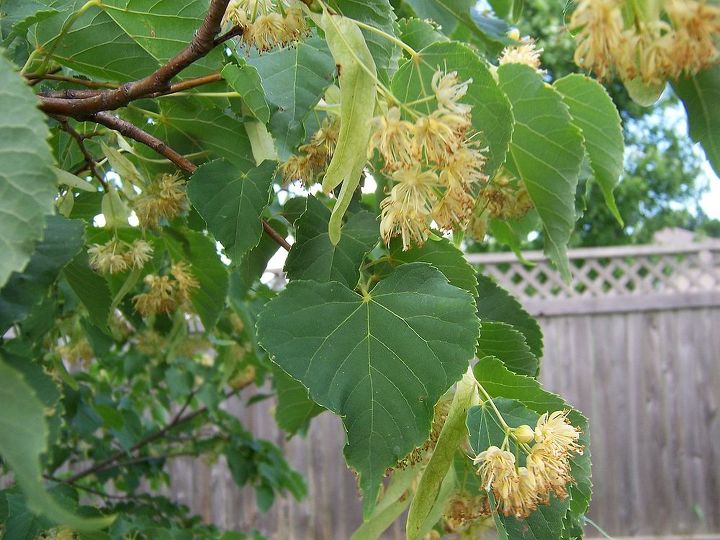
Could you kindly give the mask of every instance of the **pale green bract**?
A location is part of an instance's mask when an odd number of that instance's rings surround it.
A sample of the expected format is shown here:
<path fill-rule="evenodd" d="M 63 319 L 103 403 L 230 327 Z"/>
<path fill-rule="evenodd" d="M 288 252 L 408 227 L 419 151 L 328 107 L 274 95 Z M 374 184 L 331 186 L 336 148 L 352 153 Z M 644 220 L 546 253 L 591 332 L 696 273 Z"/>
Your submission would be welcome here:
<path fill-rule="evenodd" d="M 322 18 L 322 24 L 330 50 L 339 69 L 340 105 L 340 129 L 335 150 L 322 182 L 323 190 L 328 193 L 342 183 L 342 187 L 333 210 L 329 224 L 330 241 L 336 245 L 340 239 L 342 220 L 354 193 L 361 180 L 362 173 L 367 159 L 365 150 L 369 141 L 372 123 L 368 120 L 372 118 L 375 105 L 377 72 L 374 60 L 366 44 L 362 33 L 355 22 L 344 17 L 334 16 L 325 13 Z"/>

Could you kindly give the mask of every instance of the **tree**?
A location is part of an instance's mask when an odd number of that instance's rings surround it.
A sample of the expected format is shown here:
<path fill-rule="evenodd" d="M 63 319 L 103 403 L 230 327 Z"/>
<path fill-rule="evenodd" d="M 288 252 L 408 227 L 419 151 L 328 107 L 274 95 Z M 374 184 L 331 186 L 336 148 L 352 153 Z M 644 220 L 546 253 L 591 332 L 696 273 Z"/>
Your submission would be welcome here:
<path fill-rule="evenodd" d="M 600 82 L 579 73 L 545 80 L 534 47 L 507 30 L 521 3 L 494 1 L 501 19 L 471 10 L 473 2 L 316 0 L 304 2 L 201 0 L 181 3 L 140 0 L 8 0 L 2 6 L 0 73 L 0 332 L 0 457 L 16 484 L 0 492 L 2 538 L 258 538 L 258 531 L 220 531 L 156 492 L 169 481 L 165 466 L 175 456 L 225 457 L 235 482 L 255 488 L 257 506 L 265 512 L 279 495 L 306 496 L 306 485 L 271 442 L 258 439 L 220 405 L 244 389 L 270 383 L 275 391 L 277 425 L 289 435 L 302 434 L 316 414 L 338 414 L 348 431 L 344 458 L 358 476 L 365 521 L 355 538 L 375 538 L 407 509 L 407 538 L 456 532 L 470 536 L 492 521 L 502 538 L 580 538 L 591 495 L 588 419 L 537 381 L 544 342 L 537 324 L 508 293 L 469 265 L 456 245 L 485 226 L 514 247 L 532 226 L 542 228 L 547 253 L 563 276 L 570 277 L 566 252 L 575 221 L 577 185 L 590 181 L 600 187 L 604 202 L 617 214 L 613 191 L 623 167 L 623 140 L 619 114 Z M 644 100 L 671 79 L 691 117 L 691 131 L 714 159 L 715 112 L 697 106 L 715 91 L 716 66 L 691 63 L 634 84 L 634 99 Z M 287 249 L 287 286 L 279 292 L 261 281 L 270 258 Z M 375 195 L 363 195 L 362 185 L 370 172 L 379 184 Z M 687 28 L 673 19 L 674 40 Z"/>

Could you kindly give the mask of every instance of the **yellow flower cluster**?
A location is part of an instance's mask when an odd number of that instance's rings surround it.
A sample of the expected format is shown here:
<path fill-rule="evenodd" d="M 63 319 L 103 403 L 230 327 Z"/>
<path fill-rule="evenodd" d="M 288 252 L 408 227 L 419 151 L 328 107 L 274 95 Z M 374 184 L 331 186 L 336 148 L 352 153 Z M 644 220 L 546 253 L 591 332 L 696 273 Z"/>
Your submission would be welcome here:
<path fill-rule="evenodd" d="M 199 283 L 190 271 L 187 264 L 183 262 L 172 264 L 169 275 L 158 275 L 150 274 L 145 277 L 144 281 L 148 288 L 147 292 L 136 295 L 133 299 L 136 310 L 143 316 L 147 316 L 170 313 L 188 303 L 190 299 L 191 291 L 199 287 Z"/>
<path fill-rule="evenodd" d="M 663 0 L 662 9 L 655 17 L 649 16 L 638 17 L 628 22 L 627 27 L 623 16 L 623 2 L 619 0 L 580 0 L 570 20 L 570 29 L 576 32 L 577 47 L 573 58 L 578 65 L 594 72 L 600 79 L 608 79 L 614 71 L 625 81 L 639 79 L 646 84 L 660 84 L 683 75 L 692 75 L 715 64 L 720 58 L 717 44 L 720 31 L 720 7 L 710 4 L 704 0 Z"/>
<path fill-rule="evenodd" d="M 160 178 L 147 187 L 145 191 L 134 200 L 134 208 L 141 226 L 148 228 L 159 228 L 161 219 L 171 220 L 188 209 L 188 201 L 184 184 L 179 175 L 162 174 Z"/>
<path fill-rule="evenodd" d="M 465 227 L 474 209 L 476 185 L 486 182 L 487 176 L 483 173 L 485 154 L 471 140 L 471 106 L 460 102 L 467 92 L 471 80 L 460 82 L 457 73 L 437 71 L 432 78 L 431 86 L 437 106 L 430 114 L 420 116 L 413 122 L 403 119 L 398 108 L 392 107 L 383 115 L 374 119 L 374 129 L 370 138 L 368 152 L 371 157 L 376 150 L 384 162 L 384 169 L 394 184 L 389 194 L 381 203 L 382 217 L 380 232 L 387 244 L 393 236 L 402 236 L 404 251 L 414 245 L 421 245 L 427 240 L 432 220 L 440 228 L 446 230 Z"/>
<path fill-rule="evenodd" d="M 297 180 L 301 180 L 307 187 L 315 183 L 326 168 L 331 159 L 337 143 L 339 132 L 339 121 L 334 117 L 327 117 L 322 123 L 320 128 L 312 137 L 309 143 L 302 145 L 298 148 L 299 153 L 290 157 L 280 168 L 285 185 Z"/>
<path fill-rule="evenodd" d="M 471 526 L 473 531 L 475 522 L 479 519 L 485 517 L 490 517 L 492 514 L 488 497 L 484 495 L 472 495 L 469 493 L 462 491 L 454 495 L 447 505 L 443 515 L 445 529 L 449 532 L 456 533 L 469 533 L 467 527 Z"/>
<path fill-rule="evenodd" d="M 283 46 L 297 40 L 308 32 L 300 1 L 270 0 L 231 0 L 224 16 L 223 24 L 231 23 L 242 28 L 243 32 L 241 38 L 243 42 L 256 48 L 260 51 L 266 51 L 278 46 Z"/>
<path fill-rule="evenodd" d="M 567 485 L 571 480 L 569 459 L 573 453 L 581 454 L 584 448 L 578 443 L 579 430 L 571 425 L 567 419 L 569 411 L 558 411 L 550 413 L 546 413 L 540 417 L 534 430 L 527 426 L 516 428 L 514 435 L 524 449 L 528 448 L 526 443 L 535 440 L 526 457 L 526 466 L 517 466 L 515 455 L 510 451 L 493 446 L 482 452 L 475 458 L 474 463 L 479 464 L 478 473 L 486 489 L 492 488 L 499 509 L 504 515 L 525 518 L 537 508 L 538 504 L 549 504 L 551 491 L 562 499 L 567 497 Z"/>
<path fill-rule="evenodd" d="M 151 245 L 143 240 L 136 240 L 130 244 L 114 238 L 104 244 L 93 244 L 88 250 L 90 266 L 95 270 L 103 273 L 112 274 L 119 273 L 134 268 L 142 268 L 147 261 L 152 257 L 153 249 Z"/>
<path fill-rule="evenodd" d="M 479 196 L 478 207 L 487 212 L 490 218 L 505 220 L 521 218 L 534 207 L 533 203 L 522 180 L 516 180 L 503 169 L 491 183 L 482 189 Z"/>

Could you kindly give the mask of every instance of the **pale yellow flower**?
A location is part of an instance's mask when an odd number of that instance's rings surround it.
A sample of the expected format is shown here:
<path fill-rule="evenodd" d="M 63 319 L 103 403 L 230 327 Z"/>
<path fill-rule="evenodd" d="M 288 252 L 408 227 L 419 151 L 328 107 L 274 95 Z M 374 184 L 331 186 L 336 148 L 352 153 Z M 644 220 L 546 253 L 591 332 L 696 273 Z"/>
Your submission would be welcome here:
<path fill-rule="evenodd" d="M 252 43 L 259 51 L 266 51 L 286 41 L 287 35 L 287 30 L 284 17 L 279 13 L 275 12 L 271 12 L 259 16 L 250 24 L 247 41 Z"/>
<path fill-rule="evenodd" d="M 434 93 L 439 107 L 460 115 L 468 115 L 472 106 L 458 102 L 465 96 L 472 81 L 472 79 L 460 82 L 456 71 L 445 73 L 439 70 L 434 73 L 431 83 L 431 87 Z"/>
<path fill-rule="evenodd" d="M 574 59 L 576 64 L 594 72 L 601 79 L 606 79 L 610 76 L 614 63 L 615 54 L 621 41 L 623 29 L 623 20 L 619 0 L 580 0 L 570 20 L 570 29 L 577 32 L 576 38 L 577 44 Z"/>
<path fill-rule="evenodd" d="M 467 116 L 441 110 L 437 110 L 428 116 L 423 116 L 416 120 L 414 128 L 415 152 L 416 158 L 424 158 L 429 162 L 433 162 L 441 165 L 449 162 L 462 143 L 465 135 L 471 124 Z"/>
<path fill-rule="evenodd" d="M 519 467 L 517 473 L 518 481 L 512 484 L 513 488 L 511 490 L 508 498 L 501 498 L 498 502 L 501 511 L 504 515 L 508 516 L 512 515 L 519 519 L 527 518 L 537 507 L 538 501 L 538 486 L 534 474 L 525 467 Z"/>
<path fill-rule="evenodd" d="M 573 452 L 581 454 L 583 447 L 576 442 L 579 440 L 580 430 L 570 424 L 568 420 L 569 410 L 559 411 L 543 414 L 538 420 L 535 430 L 535 440 L 542 443 L 559 455 L 564 453 L 567 454 Z"/>
<path fill-rule="evenodd" d="M 552 490 L 559 498 L 564 499 L 567 495 L 567 485 L 572 479 L 570 473 L 570 467 L 567 454 L 559 455 L 555 454 L 546 444 L 538 442 L 534 444 L 529 455 L 527 457 L 526 464 L 528 469 L 532 474 L 535 480 L 540 500 L 546 505 L 549 501 L 549 494 Z"/>
<path fill-rule="evenodd" d="M 671 20 L 675 31 L 672 47 L 670 53 L 672 60 L 671 68 L 668 74 L 671 78 L 676 78 L 683 74 L 691 75 L 709 67 L 720 60 L 720 53 L 717 47 L 718 36 L 720 32 L 720 7 L 712 5 L 705 1 L 683 0 L 666 0 L 663 5 Z"/>
<path fill-rule="evenodd" d="M 413 125 L 408 121 L 401 119 L 400 108 L 393 107 L 385 114 L 373 120 L 374 129 L 371 135 L 368 146 L 368 157 L 371 157 L 373 152 L 376 148 L 382 157 L 386 168 L 393 169 L 410 165 L 414 162 Z"/>
<path fill-rule="evenodd" d="M 161 276 L 149 274 L 145 277 L 144 282 L 149 288 L 148 292 L 137 295 L 133 299 L 136 309 L 141 315 L 146 316 L 169 313 L 175 310 L 178 306 L 178 304 L 173 283 L 168 276 Z"/>
<path fill-rule="evenodd" d="M 499 60 L 499 65 L 512 64 L 521 64 L 526 65 L 541 73 L 541 65 L 540 56 L 544 49 L 538 49 L 534 40 L 526 37 L 518 45 L 514 45 L 507 47 L 503 50 Z"/>
<path fill-rule="evenodd" d="M 136 268 L 142 268 L 146 262 L 147 262 L 151 259 L 153 252 L 153 248 L 150 244 L 143 240 L 135 240 L 130 246 L 128 251 L 125 254 L 125 258 L 129 266 Z"/>
<path fill-rule="evenodd" d="M 117 239 L 112 239 L 104 244 L 94 244 L 88 249 L 89 261 L 90 266 L 95 270 L 102 273 L 113 274 L 120 273 L 128 269 L 128 262 L 125 257 L 123 245 Z"/>
<path fill-rule="evenodd" d="M 184 184 L 179 175 L 164 174 L 156 181 L 151 184 L 145 191 L 132 202 L 141 226 L 148 228 L 158 228 L 162 219 L 172 220 L 186 210 L 189 205 Z"/>
<path fill-rule="evenodd" d="M 477 455 L 474 459 L 474 464 L 479 466 L 477 472 L 480 476 L 483 487 L 487 490 L 492 487 L 497 499 L 509 500 L 511 494 L 517 487 L 519 479 L 515 464 L 515 456 L 510 452 L 506 450 L 502 450 L 495 446 L 491 446 L 486 450 Z"/>

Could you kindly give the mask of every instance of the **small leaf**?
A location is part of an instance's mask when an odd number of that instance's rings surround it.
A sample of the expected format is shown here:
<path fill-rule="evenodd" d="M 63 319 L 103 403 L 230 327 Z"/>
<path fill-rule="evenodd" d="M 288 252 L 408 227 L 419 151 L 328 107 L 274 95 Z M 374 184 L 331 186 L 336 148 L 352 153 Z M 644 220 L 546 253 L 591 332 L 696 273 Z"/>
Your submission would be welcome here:
<path fill-rule="evenodd" d="M 379 235 L 378 226 L 375 216 L 368 212 L 361 212 L 351 215 L 343 229 L 343 234 L 338 245 L 333 245 L 329 238 L 328 225 L 330 217 L 330 212 L 325 205 L 310 195 L 307 199 L 307 208 L 296 223 L 297 239 L 288 255 L 284 270 L 290 280 L 309 279 L 321 282 L 336 281 L 354 289 L 360 277 L 359 269 L 365 255 L 369 251 L 377 244 Z"/>
<path fill-rule="evenodd" d="M 143 187 L 145 183 L 144 179 L 131 161 L 117 149 L 110 147 L 101 141 L 101 148 L 109 163 L 112 168 L 120 177 L 123 181 L 138 187 Z"/>
<path fill-rule="evenodd" d="M 406 251 L 402 251 L 402 242 L 398 239 L 391 241 L 390 254 L 393 264 L 399 263 L 424 262 L 432 265 L 443 273 L 452 285 L 466 290 L 473 295 L 477 295 L 477 283 L 475 270 L 467 261 L 463 253 L 448 240 L 444 238 L 428 240 L 422 247 L 415 247 Z"/>
<path fill-rule="evenodd" d="M 38 399 L 34 391 L 17 371 L 11 368 L 0 357 L 0 379 L 3 383 L 0 387 L 0 431 L 4 433 L 13 433 L 12 437 L 0 437 L 0 455 L 5 463 L 12 469 L 15 479 L 22 489 L 27 501 L 28 508 L 35 513 L 44 515 L 51 520 L 78 530 L 92 530 L 106 527 L 114 520 L 113 516 L 89 519 L 77 517 L 61 506 L 46 492 L 42 482 L 40 462 L 40 456 L 47 450 L 48 430 L 45 418 L 43 403 Z"/>
<path fill-rule="evenodd" d="M 57 192 L 56 177 L 52 166 L 53 160 L 47 140 L 50 134 L 44 116 L 37 108 L 37 99 L 30 88 L 16 72 L 16 68 L 0 52 L 0 111 L 4 112 L 0 118 L 0 229 L 2 233 L 0 237 L 0 287 L 5 284 L 13 271 L 20 271 L 26 266 L 33 252 L 35 242 L 41 238 L 45 221 L 44 217 L 52 212 L 54 196 Z"/>
<path fill-rule="evenodd" d="M 539 370 L 539 363 L 537 358 L 532 354 L 523 334 L 509 325 L 501 322 L 481 321 L 481 330 L 478 342 L 477 355 L 481 357 L 486 356 L 494 356 L 501 360 L 508 369 L 512 372 L 533 377 L 537 377 Z"/>
<path fill-rule="evenodd" d="M 266 100 L 260 76 L 256 67 L 249 64 L 243 59 L 239 65 L 229 64 L 224 67 L 221 72 L 222 76 L 233 89 L 239 93 L 245 104 L 255 117 L 264 124 L 268 123 L 270 119 L 270 110 Z"/>
<path fill-rule="evenodd" d="M 687 114 L 690 134 L 693 140 L 701 144 L 709 161 L 717 175 L 720 175 L 720 110 L 717 106 L 720 95 L 720 64 L 691 77 L 682 78 L 673 83 L 673 88 L 683 103 Z"/>
<path fill-rule="evenodd" d="M 581 132 L 572 124 L 572 119 L 560 95 L 543 81 L 542 77 L 530 67 L 518 64 L 506 64 L 498 68 L 499 83 L 512 103 L 515 123 L 507 164 L 512 173 L 523 181 L 542 221 L 545 235 L 545 250 L 566 280 L 571 278 L 569 263 L 567 257 L 567 245 L 575 223 L 575 196 L 580 168 L 584 154 Z"/>
<path fill-rule="evenodd" d="M 349 465 L 359 472 L 366 516 L 372 510 L 385 470 L 425 440 L 429 433 L 435 404 L 441 395 L 460 378 L 473 354 L 478 331 L 471 294 L 450 285 L 439 271 L 426 264 L 414 263 L 401 266 L 363 296 L 336 282 L 324 283 L 295 281 L 267 305 L 258 318 L 257 327 L 259 341 L 278 365 L 308 388 L 312 400 L 341 416 L 348 433 L 345 455 Z"/>
<path fill-rule="evenodd" d="M 405 43 L 414 49 L 418 51 L 435 43 L 448 41 L 450 40 L 435 27 L 432 23 L 425 19 L 413 18 L 408 19 L 403 19 L 398 22 L 399 37 Z"/>
<path fill-rule="evenodd" d="M 97 192 L 97 189 L 88 181 L 66 171 L 58 168 L 54 168 L 57 178 L 58 184 L 88 192 Z"/>
<path fill-rule="evenodd" d="M 310 399 L 307 388 L 300 382 L 294 379 L 278 367 L 274 365 L 273 372 L 273 380 L 277 396 L 277 404 L 275 412 L 275 419 L 279 427 L 290 435 L 306 433 L 312 418 L 326 410 Z"/>
<path fill-rule="evenodd" d="M 106 329 L 112 301 L 110 290 L 107 281 L 89 268 L 87 252 L 83 250 L 63 268 L 63 274 L 68 283 L 88 311 L 91 322 L 101 329 Z"/>
<path fill-rule="evenodd" d="M 424 19 L 431 19 L 440 25 L 441 29 L 446 35 L 450 35 L 456 28 L 460 22 L 466 24 L 473 25 L 470 16 L 471 9 L 476 5 L 476 0 L 407 0 L 419 18 Z"/>
<path fill-rule="evenodd" d="M 478 316 L 481 321 L 492 321 L 505 323 L 511 325 L 523 334 L 531 351 L 538 359 L 542 357 L 543 351 L 543 336 L 538 322 L 524 310 L 518 300 L 507 291 L 501 287 L 491 278 L 483 274 L 477 274 L 477 297 Z"/>
<path fill-rule="evenodd" d="M 603 86 L 596 81 L 580 74 L 572 74 L 555 81 L 553 86 L 563 96 L 563 100 L 568 107 L 574 123 L 581 131 L 594 175 L 602 191 L 607 205 L 622 227 L 623 222 L 613 195 L 613 191 L 620 179 L 623 169 L 624 146 L 621 120 L 615 105 Z"/>
<path fill-rule="evenodd" d="M 262 231 L 261 214 L 269 202 L 272 182 L 276 166 L 275 162 L 266 161 L 256 168 L 242 168 L 226 160 L 215 160 L 199 167 L 192 177 L 188 185 L 188 195 L 193 205 L 202 217 L 217 240 L 222 243 L 229 258 L 236 264 L 240 262 L 244 253 L 258 245 Z"/>

